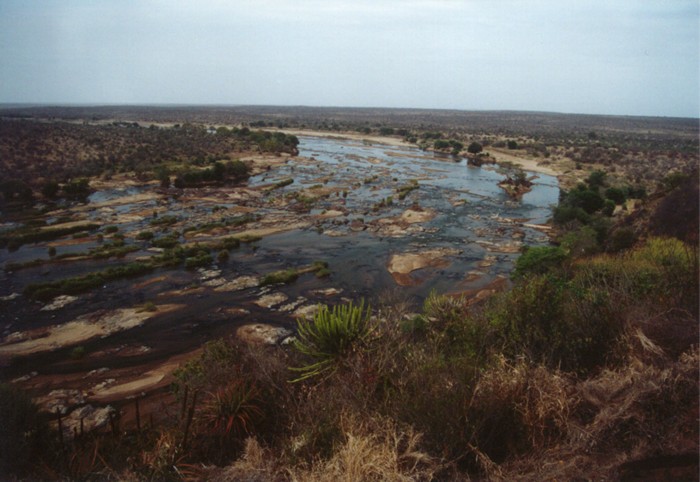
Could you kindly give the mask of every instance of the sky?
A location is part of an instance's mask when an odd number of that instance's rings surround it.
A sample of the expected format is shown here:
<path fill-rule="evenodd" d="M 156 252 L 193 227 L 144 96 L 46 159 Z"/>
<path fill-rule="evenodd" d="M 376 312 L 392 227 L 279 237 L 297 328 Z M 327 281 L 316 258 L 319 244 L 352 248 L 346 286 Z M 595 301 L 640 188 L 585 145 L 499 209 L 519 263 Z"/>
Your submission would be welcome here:
<path fill-rule="evenodd" d="M 118 0 L 0 0 L 0 103 L 300 105 L 325 106 L 433 108 L 473 110 L 521 110 L 595 114 L 700 117 L 700 1 L 694 0 Z"/>

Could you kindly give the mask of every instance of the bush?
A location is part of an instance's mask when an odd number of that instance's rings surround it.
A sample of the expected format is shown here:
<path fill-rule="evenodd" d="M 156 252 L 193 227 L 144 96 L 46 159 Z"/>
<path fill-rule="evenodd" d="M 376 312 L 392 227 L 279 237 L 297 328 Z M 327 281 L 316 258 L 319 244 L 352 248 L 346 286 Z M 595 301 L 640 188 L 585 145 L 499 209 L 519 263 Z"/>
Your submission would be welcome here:
<path fill-rule="evenodd" d="M 607 250 L 611 252 L 619 252 L 632 247 L 636 241 L 637 238 L 633 228 L 628 227 L 623 227 L 613 231 L 607 242 Z"/>
<path fill-rule="evenodd" d="M 514 275 L 516 277 L 520 277 L 531 274 L 544 274 L 559 269 L 567 258 L 567 252 L 561 247 L 542 246 L 540 247 L 530 247 L 526 248 L 521 256 L 516 261 Z"/>
<path fill-rule="evenodd" d="M 299 275 L 297 271 L 293 269 L 289 269 L 270 273 L 265 276 L 260 283 L 260 286 L 266 286 L 276 284 L 289 284 L 293 282 L 297 279 Z"/>
<path fill-rule="evenodd" d="M 320 307 L 318 312 L 310 322 L 303 318 L 297 320 L 297 336 L 293 345 L 298 352 L 311 359 L 310 363 L 300 367 L 291 369 L 301 374 L 295 381 L 299 381 L 331 372 L 335 370 L 343 356 L 350 351 L 369 341 L 374 329 L 371 323 L 371 308 L 365 308 L 362 301 L 359 306 L 355 306 L 351 303 L 346 305 L 337 305 L 330 309 L 325 305 Z"/>
<path fill-rule="evenodd" d="M 626 193 L 622 188 L 611 187 L 605 190 L 605 195 L 607 199 L 612 200 L 616 204 L 622 204 L 626 199 Z"/>

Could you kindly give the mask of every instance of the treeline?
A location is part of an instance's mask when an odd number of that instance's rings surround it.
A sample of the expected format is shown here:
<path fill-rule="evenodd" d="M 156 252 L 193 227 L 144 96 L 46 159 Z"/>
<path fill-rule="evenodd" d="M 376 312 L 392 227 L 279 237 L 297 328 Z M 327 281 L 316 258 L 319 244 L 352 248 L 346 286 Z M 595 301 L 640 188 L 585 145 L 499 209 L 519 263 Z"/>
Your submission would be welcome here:
<path fill-rule="evenodd" d="M 186 124 L 165 128 L 154 125 L 143 127 L 135 123 L 116 122 L 106 125 L 2 119 L 0 123 L 0 171 L 4 173 L 0 192 L 3 203 L 30 203 L 34 196 L 41 193 L 43 197 L 62 196 L 73 198 L 85 194 L 76 183 L 78 179 L 127 172 L 146 177 L 156 172 L 165 163 L 185 162 L 201 166 L 244 152 L 279 153 L 297 154 L 298 139 L 294 136 L 242 128 L 208 128 L 202 125 Z"/>

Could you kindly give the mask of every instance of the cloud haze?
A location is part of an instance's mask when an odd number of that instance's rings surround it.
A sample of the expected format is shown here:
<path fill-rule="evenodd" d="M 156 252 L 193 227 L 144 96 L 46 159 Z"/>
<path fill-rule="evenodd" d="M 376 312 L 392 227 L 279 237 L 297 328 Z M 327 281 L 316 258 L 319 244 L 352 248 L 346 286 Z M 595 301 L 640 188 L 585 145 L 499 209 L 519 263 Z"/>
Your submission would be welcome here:
<path fill-rule="evenodd" d="M 629 2 L 625 0 L 563 2 L 550 0 L 419 0 L 317 0 L 161 1 L 4 0 L 0 4 L 0 102 L 73 103 L 174 103 L 366 106 L 474 109 L 506 109 L 630 115 L 699 116 L 699 6 L 695 0 Z"/>

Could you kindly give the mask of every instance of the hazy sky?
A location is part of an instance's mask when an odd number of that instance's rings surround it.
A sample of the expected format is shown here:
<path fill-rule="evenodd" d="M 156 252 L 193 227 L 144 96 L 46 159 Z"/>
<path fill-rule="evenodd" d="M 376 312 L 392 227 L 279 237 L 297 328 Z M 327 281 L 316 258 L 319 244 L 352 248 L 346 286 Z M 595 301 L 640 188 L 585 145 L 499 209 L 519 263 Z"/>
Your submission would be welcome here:
<path fill-rule="evenodd" d="M 178 103 L 412 107 L 429 108 L 534 110 L 559 112 L 700 117 L 699 0 L 262 0 L 54 0 L 0 0 L 0 102 L 73 103 Z"/>

